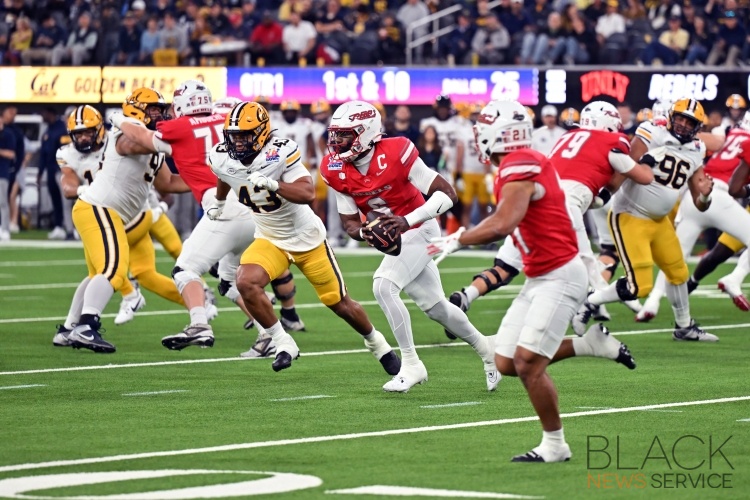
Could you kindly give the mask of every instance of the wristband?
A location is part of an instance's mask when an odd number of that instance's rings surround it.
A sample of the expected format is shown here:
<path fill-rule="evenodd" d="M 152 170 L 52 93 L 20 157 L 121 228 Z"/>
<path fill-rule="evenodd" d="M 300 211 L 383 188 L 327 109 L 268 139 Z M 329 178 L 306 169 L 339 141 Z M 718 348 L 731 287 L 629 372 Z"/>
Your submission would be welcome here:
<path fill-rule="evenodd" d="M 701 193 L 698 198 L 698 199 L 701 203 L 706 204 L 710 203 L 711 199 L 711 194 L 709 193 L 708 195 L 704 195 Z"/>
<path fill-rule="evenodd" d="M 77 188 L 76 192 L 79 197 L 86 191 L 87 187 L 86 185 L 82 185 Z"/>
<path fill-rule="evenodd" d="M 599 192 L 597 196 L 602 200 L 604 206 L 609 200 L 610 202 L 611 196 L 612 196 L 610 191 L 606 188 L 602 188 Z"/>
<path fill-rule="evenodd" d="M 363 234 L 363 228 L 360 228 L 359 231 L 359 236 L 363 242 L 364 240 L 365 242 L 365 238 Z"/>

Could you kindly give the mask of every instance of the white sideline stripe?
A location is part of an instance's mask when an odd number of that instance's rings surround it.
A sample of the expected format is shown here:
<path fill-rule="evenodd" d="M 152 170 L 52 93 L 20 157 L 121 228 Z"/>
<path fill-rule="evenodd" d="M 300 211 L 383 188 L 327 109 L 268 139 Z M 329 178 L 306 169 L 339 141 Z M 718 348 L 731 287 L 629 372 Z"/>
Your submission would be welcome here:
<path fill-rule="evenodd" d="M 48 385 L 44 384 L 30 384 L 26 385 L 6 386 L 0 386 L 0 390 L 19 389 L 30 388 L 41 387 L 45 387 Z"/>
<path fill-rule="evenodd" d="M 56 266 L 86 266 L 86 263 L 84 259 L 67 259 L 61 260 L 40 261 L 36 260 L 14 261 L 6 261 L 0 262 L 0 267 L 37 267 L 42 268 Z M 156 259 L 156 263 L 174 262 L 173 258 L 161 257 Z"/>
<path fill-rule="evenodd" d="M 136 363 L 122 364 L 95 365 L 55 368 L 0 372 L 0 376 L 66 372 L 124 368 L 132 368 L 190 364 L 242 361 L 260 360 L 269 358 L 252 358 L 232 357 L 230 358 L 216 358 L 170 361 Z M 303 353 L 305 357 L 370 353 L 368 349 L 353 349 L 347 350 L 308 352 Z M 616 332 L 615 336 L 637 335 L 655 333 L 667 333 L 672 332 L 674 328 L 661 328 L 663 329 L 640 330 Z M 417 345 L 416 348 L 421 349 L 452 347 L 467 347 L 467 343 L 442 343 L 438 344 L 431 344 Z M 741 324 L 708 326 L 704 328 L 709 330 L 732 329 L 750 327 L 750 322 Z M 576 338 L 576 335 L 568 335 L 567 338 Z"/>
<path fill-rule="evenodd" d="M 736 421 L 738 422 L 750 422 L 750 418 L 746 418 L 748 419 L 740 419 Z"/>
<path fill-rule="evenodd" d="M 482 404 L 482 402 L 474 401 L 469 402 L 464 402 L 454 403 L 435 405 L 426 405 L 420 406 L 420 408 L 427 409 L 454 407 L 470 406 Z"/>
<path fill-rule="evenodd" d="M 291 401 L 308 400 L 319 399 L 330 398 L 334 398 L 337 396 L 323 395 L 312 395 L 308 396 L 291 397 L 285 398 L 271 399 L 268 401 L 275 402 L 282 402 Z"/>
<path fill-rule="evenodd" d="M 128 393 L 123 393 L 122 396 L 146 396 L 166 394 L 181 393 L 189 392 L 189 390 L 165 390 L 161 391 L 142 392 Z"/>
<path fill-rule="evenodd" d="M 8 291 L 31 290 L 54 288 L 76 288 L 80 283 L 78 282 L 43 284 L 33 284 L 11 285 L 0 286 L 0 291 Z M 441 269 L 441 274 L 460 274 L 465 273 L 474 272 L 478 269 L 474 267 L 463 267 L 461 268 L 449 268 Z M 367 278 L 371 279 L 374 273 L 374 271 L 364 271 L 344 273 L 345 279 L 354 278 Z M 508 291 L 519 291 L 523 285 L 517 284 L 515 285 L 508 285 L 502 289 Z M 306 277 L 300 273 L 295 278 L 295 280 L 302 281 L 307 281 Z M 207 281 L 217 281 L 211 277 L 206 277 Z"/>
<path fill-rule="evenodd" d="M 424 488 L 382 485 L 372 485 L 348 489 L 330 490 L 324 491 L 327 494 L 367 495 L 390 496 L 415 496 L 436 497 L 459 498 L 476 498 L 509 499 L 538 500 L 546 498 L 542 496 L 532 496 L 503 493 L 468 491 Z"/>
<path fill-rule="evenodd" d="M 0 473 L 54 467 L 82 465 L 115 462 L 160 457 L 167 457 L 273 447 L 325 442 L 349 440 L 372 437 L 378 437 L 489 426 L 538 421 L 538 416 L 528 416 L 495 420 L 388 430 L 279 440 L 271 441 L 251 442 L 207 447 L 165 451 L 148 452 L 68 460 L 61 460 L 33 463 L 18 464 L 0 467 Z M 713 399 L 659 404 L 576 412 L 561 414 L 560 418 L 572 418 L 608 414 L 624 413 L 654 409 L 717 404 L 750 400 L 750 396 L 741 396 Z"/>

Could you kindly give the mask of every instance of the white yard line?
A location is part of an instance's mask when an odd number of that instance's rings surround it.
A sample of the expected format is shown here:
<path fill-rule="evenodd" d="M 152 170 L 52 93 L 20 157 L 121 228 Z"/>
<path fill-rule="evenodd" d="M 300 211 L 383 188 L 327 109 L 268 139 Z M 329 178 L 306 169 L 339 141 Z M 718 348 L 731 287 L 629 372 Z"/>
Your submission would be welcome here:
<path fill-rule="evenodd" d="M 482 404 L 482 402 L 474 401 L 469 402 L 465 402 L 453 403 L 434 405 L 423 405 L 419 408 L 428 409 L 444 408 L 453 407 L 458 407 L 478 405 Z"/>
<path fill-rule="evenodd" d="M 0 386 L 0 390 L 22 389 L 29 388 L 41 387 L 45 387 L 48 385 L 44 384 L 27 384 L 27 385 L 5 386 Z"/>
<path fill-rule="evenodd" d="M 326 490 L 325 494 L 366 495 L 374 495 L 386 497 L 394 496 L 405 497 L 421 496 L 425 497 L 468 498 L 505 499 L 536 500 L 540 500 L 546 498 L 542 496 L 531 496 L 515 494 L 453 490 L 426 488 L 409 487 L 385 485 L 371 485 L 353 488 L 334 490 Z"/>
<path fill-rule="evenodd" d="M 750 418 L 746 418 L 748 419 L 740 419 L 736 421 L 738 422 L 750 422 Z"/>
<path fill-rule="evenodd" d="M 230 358 L 213 358 L 171 361 L 150 362 L 136 363 L 80 366 L 0 372 L 0 376 L 6 376 L 51 373 L 128 368 L 153 367 L 175 365 L 226 362 L 262 360 L 267 358 L 250 358 L 232 357 Z M 368 349 L 351 349 L 346 350 L 303 352 L 304 357 L 339 355 L 369 353 Z M 671 333 L 673 328 L 613 332 L 616 337 L 623 336 L 659 333 Z M 456 343 L 425 344 L 415 346 L 419 349 L 454 347 L 465 347 L 469 344 L 454 342 Z M 736 329 L 750 327 L 750 323 L 740 323 L 742 324 L 719 325 L 712 325 L 703 327 L 709 330 Z M 572 334 L 568 338 L 575 338 Z"/>
<path fill-rule="evenodd" d="M 275 402 L 286 402 L 291 401 L 310 400 L 330 398 L 335 398 L 335 396 L 325 395 L 311 395 L 309 396 L 290 397 L 286 398 L 271 399 L 268 401 Z"/>
<path fill-rule="evenodd" d="M 189 392 L 189 390 L 164 390 L 162 391 L 141 392 L 129 393 L 125 393 L 121 396 L 148 396 L 166 394 L 182 393 Z"/>
<path fill-rule="evenodd" d="M 241 443 L 208 447 L 107 456 L 68 460 L 59 460 L 43 462 L 18 464 L 0 467 L 0 473 L 44 468 L 106 463 L 161 457 L 168 457 L 264 448 L 301 444 L 316 443 L 419 433 L 502 425 L 538 421 L 538 416 L 528 416 L 495 420 L 398 429 L 358 433 L 331 435 L 279 440 Z M 750 400 L 750 396 L 740 396 L 705 400 L 678 402 L 568 413 L 561 414 L 560 418 L 573 418 L 609 414 L 625 413 L 655 409 L 719 404 Z"/>

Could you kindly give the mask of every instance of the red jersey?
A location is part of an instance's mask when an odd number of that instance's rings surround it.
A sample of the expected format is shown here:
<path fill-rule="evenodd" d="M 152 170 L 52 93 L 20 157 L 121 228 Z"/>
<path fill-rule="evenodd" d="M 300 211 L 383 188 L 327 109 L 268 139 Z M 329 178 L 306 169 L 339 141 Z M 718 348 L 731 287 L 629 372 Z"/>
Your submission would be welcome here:
<path fill-rule="evenodd" d="M 330 154 L 325 156 L 320 165 L 319 170 L 324 180 L 334 190 L 353 198 L 359 210 L 364 214 L 376 208 L 383 212 L 385 208 L 397 216 L 405 216 L 425 203 L 422 193 L 409 180 L 410 170 L 419 155 L 417 148 L 410 140 L 404 137 L 384 138 L 374 146 L 374 152 L 367 172 L 363 176 L 353 164 L 332 158 Z"/>
<path fill-rule="evenodd" d="M 708 161 L 704 169 L 706 174 L 711 176 L 712 178 L 720 180 L 728 184 L 732 174 L 739 164 L 741 159 L 750 163 L 750 132 L 744 130 L 739 128 L 731 128 L 721 149 L 713 154 Z"/>
<path fill-rule="evenodd" d="M 628 155 L 630 154 L 630 144 L 626 135 L 618 133 L 598 130 L 574 129 L 564 134 L 556 143 L 549 156 L 561 179 L 576 181 L 586 186 L 595 195 L 608 183 L 614 172 L 609 159 L 610 151 L 616 151 Z"/>
<path fill-rule="evenodd" d="M 196 200 L 200 205 L 204 193 L 217 185 L 217 179 L 208 165 L 208 156 L 213 146 L 223 141 L 223 128 L 225 117 L 217 114 L 206 116 L 184 116 L 171 120 L 158 122 L 155 137 L 171 145 L 174 162 L 181 177 L 190 188 Z"/>
<path fill-rule="evenodd" d="M 527 211 L 520 223 L 511 235 L 516 247 L 522 255 L 524 271 L 528 277 L 539 277 L 556 269 L 572 260 L 578 253 L 577 238 L 567 211 L 564 192 L 560 186 L 556 171 L 551 161 L 539 152 L 529 149 L 510 152 L 501 162 L 496 176 L 494 193 L 499 205 L 503 186 L 507 183 L 517 181 L 529 181 L 538 184 L 543 195 L 537 199 L 532 198 Z"/>

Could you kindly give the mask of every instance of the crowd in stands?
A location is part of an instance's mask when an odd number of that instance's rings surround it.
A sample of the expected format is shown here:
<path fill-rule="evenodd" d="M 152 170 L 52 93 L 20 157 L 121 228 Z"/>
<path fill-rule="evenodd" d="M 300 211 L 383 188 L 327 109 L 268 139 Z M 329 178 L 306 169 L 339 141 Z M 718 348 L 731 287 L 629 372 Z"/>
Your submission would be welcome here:
<path fill-rule="evenodd" d="M 458 4 L 464 8 L 439 20 L 438 27 L 455 26 L 450 34 L 434 39 L 414 51 L 415 62 L 433 64 L 521 64 L 525 65 L 574 64 L 689 64 L 743 66 L 750 60 L 749 3 L 743 0 L 500 0 L 465 0 L 461 3 L 445 0 L 3 0 L 0 9 L 0 63 L 4 65 L 32 64 L 47 65 L 213 65 L 401 64 L 405 62 L 406 27 L 432 13 Z M 429 35 L 434 26 L 432 22 L 414 29 L 414 38 Z"/>

